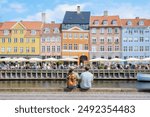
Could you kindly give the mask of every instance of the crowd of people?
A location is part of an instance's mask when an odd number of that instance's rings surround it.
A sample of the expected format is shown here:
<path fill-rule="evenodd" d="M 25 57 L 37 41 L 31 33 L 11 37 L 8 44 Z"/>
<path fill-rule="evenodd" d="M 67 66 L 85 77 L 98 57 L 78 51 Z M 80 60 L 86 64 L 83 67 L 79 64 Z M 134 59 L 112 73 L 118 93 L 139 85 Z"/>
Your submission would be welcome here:
<path fill-rule="evenodd" d="M 47 63 L 48 62 L 36 63 L 28 63 L 30 62 L 22 63 L 17 62 L 15 63 L 8 62 L 10 63 L 5 62 L 1 62 L 0 65 L 0 69 L 4 70 L 11 69 L 40 69 L 45 70 L 49 69 L 47 70 L 56 69 L 69 69 L 70 66 L 74 66 L 77 69 L 83 69 L 84 67 L 84 65 L 83 64 L 77 65 L 77 63 L 66 64 L 62 63 L 60 64 L 55 62 L 51 62 Z M 108 70 L 115 69 L 115 70 L 122 69 L 126 69 L 124 70 L 128 69 L 143 70 L 150 70 L 150 64 L 146 63 L 148 64 L 133 64 L 129 63 L 127 64 L 111 63 L 107 62 L 109 63 L 101 64 L 93 64 L 91 63 L 90 65 L 91 69 L 104 69 Z"/>

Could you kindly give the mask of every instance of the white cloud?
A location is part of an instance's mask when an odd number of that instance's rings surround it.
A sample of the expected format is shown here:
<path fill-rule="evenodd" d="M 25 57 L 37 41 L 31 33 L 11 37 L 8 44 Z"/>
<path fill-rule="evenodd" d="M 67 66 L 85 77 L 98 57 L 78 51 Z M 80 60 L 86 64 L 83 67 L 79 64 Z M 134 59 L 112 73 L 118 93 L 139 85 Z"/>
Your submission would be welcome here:
<path fill-rule="evenodd" d="M 62 22 L 64 15 L 66 11 L 76 11 L 77 6 L 79 5 L 81 6 L 81 10 L 82 10 L 88 5 L 86 4 L 78 4 L 74 5 L 66 4 L 61 4 L 63 5 L 59 5 L 53 9 L 47 9 L 44 11 L 42 11 L 46 13 L 46 21 L 49 22 L 51 21 Z M 41 12 L 38 12 L 38 13 L 31 15 L 30 15 L 23 19 L 22 20 L 25 20 L 28 21 L 26 20 L 31 21 L 41 21 Z M 18 18 L 20 21 L 21 19 L 22 18 Z"/>
<path fill-rule="evenodd" d="M 149 8 L 146 4 L 144 7 L 131 5 L 132 4 L 120 4 L 122 5 L 117 5 L 116 8 L 111 8 L 110 10 L 111 14 L 116 15 L 120 15 L 121 18 L 133 18 L 137 17 L 146 18 L 150 18 L 150 14 L 149 16 L 150 12 Z"/>
<path fill-rule="evenodd" d="M 21 13 L 27 10 L 24 4 L 18 3 L 11 3 L 10 5 L 9 3 L 9 8 L 12 10 L 14 10 L 19 13 Z"/>

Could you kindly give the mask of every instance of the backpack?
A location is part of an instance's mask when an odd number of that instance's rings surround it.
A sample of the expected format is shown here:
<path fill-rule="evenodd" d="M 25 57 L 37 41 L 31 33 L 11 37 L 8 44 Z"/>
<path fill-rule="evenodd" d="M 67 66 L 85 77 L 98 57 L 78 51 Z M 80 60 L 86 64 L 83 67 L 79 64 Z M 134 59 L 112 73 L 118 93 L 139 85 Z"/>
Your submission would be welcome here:
<path fill-rule="evenodd" d="M 75 74 L 73 73 L 72 73 L 68 75 L 67 80 L 67 86 L 70 87 L 78 85 L 77 84 L 77 79 Z"/>

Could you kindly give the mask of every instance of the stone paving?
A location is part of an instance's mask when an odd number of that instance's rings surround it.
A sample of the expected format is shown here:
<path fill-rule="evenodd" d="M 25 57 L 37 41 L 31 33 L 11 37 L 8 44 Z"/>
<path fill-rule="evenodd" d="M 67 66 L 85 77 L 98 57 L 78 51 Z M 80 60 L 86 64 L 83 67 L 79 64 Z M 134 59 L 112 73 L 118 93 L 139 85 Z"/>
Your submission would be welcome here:
<path fill-rule="evenodd" d="M 11 93 L 9 92 L 3 93 L 1 91 L 0 96 L 0 100 L 150 100 L 150 92 L 92 92 L 94 93 L 90 92 L 32 92 L 24 93 L 26 92 L 18 93 Z"/>

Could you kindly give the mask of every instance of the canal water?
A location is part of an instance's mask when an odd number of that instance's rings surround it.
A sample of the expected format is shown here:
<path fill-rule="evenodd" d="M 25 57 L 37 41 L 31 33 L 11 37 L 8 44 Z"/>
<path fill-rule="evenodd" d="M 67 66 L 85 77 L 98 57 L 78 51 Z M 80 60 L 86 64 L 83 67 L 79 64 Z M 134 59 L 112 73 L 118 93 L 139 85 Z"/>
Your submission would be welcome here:
<path fill-rule="evenodd" d="M 62 88 L 66 87 L 66 81 L 64 80 L 10 80 L 12 81 L 8 80 L 10 81 L 0 81 L 0 88 Z M 93 88 L 136 88 L 138 83 L 136 80 L 94 80 L 93 84 Z"/>

